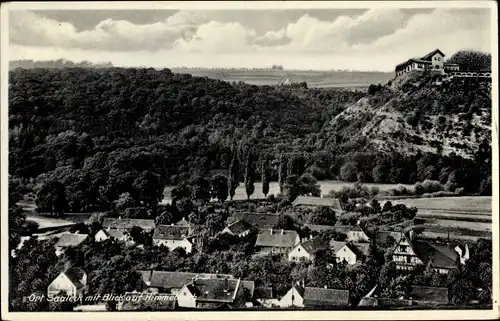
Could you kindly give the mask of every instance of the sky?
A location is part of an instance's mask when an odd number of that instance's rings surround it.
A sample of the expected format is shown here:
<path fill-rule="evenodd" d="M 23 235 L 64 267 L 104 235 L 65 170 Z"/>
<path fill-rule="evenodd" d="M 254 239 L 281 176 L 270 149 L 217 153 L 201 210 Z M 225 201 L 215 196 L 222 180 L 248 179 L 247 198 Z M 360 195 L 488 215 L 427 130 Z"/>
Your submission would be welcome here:
<path fill-rule="evenodd" d="M 393 71 L 395 65 L 410 58 L 421 56 L 439 47 L 448 57 L 458 50 L 468 49 L 491 52 L 491 9 L 471 8 L 457 9 L 451 8 L 395 9 L 371 9 L 203 10 L 9 10 L 9 60 L 25 59 L 40 60 L 68 59 L 74 61 L 111 62 L 116 66 L 126 66 L 164 68 L 185 67 L 230 68 L 265 68 L 277 64 L 289 69 Z"/>

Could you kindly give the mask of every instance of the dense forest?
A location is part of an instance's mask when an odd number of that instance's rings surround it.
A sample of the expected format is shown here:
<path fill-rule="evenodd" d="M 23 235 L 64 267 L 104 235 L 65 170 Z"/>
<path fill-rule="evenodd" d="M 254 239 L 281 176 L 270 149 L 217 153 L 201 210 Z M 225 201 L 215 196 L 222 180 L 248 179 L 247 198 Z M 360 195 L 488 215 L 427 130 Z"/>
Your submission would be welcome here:
<path fill-rule="evenodd" d="M 369 99 L 371 104 L 380 104 L 390 86 L 380 86 L 378 91 L 367 93 L 358 91 L 308 88 L 305 84 L 289 86 L 258 86 L 241 83 L 233 83 L 185 74 L 174 74 L 169 70 L 108 68 L 98 69 L 67 68 L 63 69 L 18 69 L 10 72 L 9 105 L 9 174 L 24 186 L 38 192 L 44 188 L 53 193 L 62 193 L 71 202 L 70 211 L 106 209 L 124 193 L 138 196 L 148 190 L 151 199 L 160 199 L 165 185 L 176 185 L 190 178 L 207 175 L 211 170 L 228 169 L 236 154 L 241 164 L 233 180 L 242 182 L 245 178 L 244 154 L 250 146 L 254 152 L 250 180 L 260 180 L 263 161 L 269 162 L 268 180 L 278 180 L 281 155 L 298 160 L 295 175 L 309 174 L 318 180 L 329 179 L 385 183 L 415 183 L 430 179 L 446 183 L 453 179 L 454 186 L 463 187 L 466 193 L 491 194 L 491 150 L 489 141 L 483 141 L 471 159 L 428 152 L 411 154 L 378 150 L 367 137 L 359 133 L 360 126 L 369 121 L 369 117 L 346 120 L 332 128 L 331 120 L 361 99 Z M 468 95 L 468 104 L 479 105 L 476 110 L 491 109 L 491 101 L 482 95 Z M 440 102 L 453 109 L 453 104 L 445 101 L 459 98 L 462 93 L 452 88 L 440 97 Z M 404 113 L 425 113 L 426 109 L 418 107 L 420 100 L 410 98 L 411 106 Z M 407 99 L 408 93 L 391 92 L 391 98 Z M 428 87 L 405 89 L 415 95 Z"/>

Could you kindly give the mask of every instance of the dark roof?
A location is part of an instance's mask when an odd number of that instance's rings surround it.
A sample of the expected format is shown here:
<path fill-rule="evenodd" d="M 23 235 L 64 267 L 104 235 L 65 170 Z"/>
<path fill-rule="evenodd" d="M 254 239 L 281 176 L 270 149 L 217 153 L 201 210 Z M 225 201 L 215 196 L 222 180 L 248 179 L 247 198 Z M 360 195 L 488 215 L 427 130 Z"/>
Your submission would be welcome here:
<path fill-rule="evenodd" d="M 414 62 L 418 63 L 427 64 L 431 64 L 431 62 L 426 60 L 424 60 L 417 58 L 412 58 L 404 62 L 397 65 L 395 69 L 397 71 L 398 71 L 404 68 L 410 64 Z"/>
<path fill-rule="evenodd" d="M 440 268 L 451 269 L 455 267 L 458 259 L 458 255 L 450 246 L 446 244 L 436 243 L 427 242 L 423 240 L 418 240 L 410 243 L 415 253 L 423 262 L 427 262 L 431 261 L 435 268 Z"/>
<path fill-rule="evenodd" d="M 150 285 L 151 287 L 155 287 L 167 289 L 177 288 L 181 288 L 185 285 L 190 283 L 195 277 L 202 278 L 234 278 L 233 275 L 200 273 L 184 272 L 160 271 L 153 271 L 152 273 Z"/>
<path fill-rule="evenodd" d="M 124 231 L 120 230 L 106 230 L 104 228 L 103 232 L 109 237 L 118 238 L 120 238 L 124 236 Z"/>
<path fill-rule="evenodd" d="M 292 204 L 294 206 L 326 206 L 334 208 L 335 210 L 342 211 L 343 209 L 342 205 L 339 199 L 336 198 L 318 197 L 298 196 Z"/>
<path fill-rule="evenodd" d="M 304 295 L 305 291 L 304 287 L 299 284 L 296 283 L 292 288 L 296 288 L 295 289 L 299 295 L 303 298 L 304 298 Z"/>
<path fill-rule="evenodd" d="M 347 246 L 359 257 L 365 257 L 367 256 L 369 252 L 369 248 L 370 244 L 368 243 L 347 243 Z"/>
<path fill-rule="evenodd" d="M 385 242 L 389 236 L 393 238 L 394 239 L 396 243 L 400 241 L 402 237 L 403 234 L 401 232 L 389 231 L 375 231 L 369 235 L 371 239 L 375 238 L 375 242 L 379 245 Z"/>
<path fill-rule="evenodd" d="M 300 244 L 300 245 L 306 252 L 310 254 L 314 254 L 321 250 L 326 248 L 327 246 L 323 239 L 319 237 L 315 237 L 315 238 L 310 239 Z"/>
<path fill-rule="evenodd" d="M 437 53 L 440 53 L 444 58 L 445 54 L 443 52 L 438 49 L 436 49 L 426 55 L 420 58 L 421 60 L 428 61 Z"/>
<path fill-rule="evenodd" d="M 336 241 L 333 239 L 329 242 L 330 247 L 334 253 L 338 251 L 340 249 L 348 243 L 346 242 Z"/>
<path fill-rule="evenodd" d="M 349 291 L 347 290 L 330 289 L 326 288 L 306 287 L 303 298 L 304 298 L 304 306 L 347 306 L 349 302 Z"/>
<path fill-rule="evenodd" d="M 64 273 L 77 289 L 78 289 L 84 286 L 82 282 L 85 275 L 85 274 L 84 270 L 78 267 L 72 267 L 68 269 L 64 272 Z"/>
<path fill-rule="evenodd" d="M 177 300 L 176 302 L 175 296 L 168 294 L 158 293 L 154 294 L 136 293 L 124 293 L 123 303 L 120 310 L 125 311 L 142 311 L 146 310 L 151 311 L 156 311 L 175 310 Z"/>
<path fill-rule="evenodd" d="M 187 286 L 191 293 L 197 296 L 196 301 L 199 302 L 213 302 L 232 303 L 235 299 L 241 283 L 240 279 L 197 279 L 193 282 Z"/>
<path fill-rule="evenodd" d="M 438 303 L 442 303 L 446 304 L 449 302 L 448 297 L 448 288 L 435 287 L 423 286 L 411 285 L 411 293 L 410 295 L 413 300 L 418 301 L 424 301 Z"/>
<path fill-rule="evenodd" d="M 245 219 L 241 219 L 227 226 L 227 227 L 232 233 L 237 235 L 242 233 L 252 228 L 252 225 L 244 220 Z"/>
<path fill-rule="evenodd" d="M 254 298 L 257 299 L 273 299 L 274 297 L 274 292 L 272 287 L 256 287 L 254 291 Z"/>
<path fill-rule="evenodd" d="M 251 300 L 253 298 L 255 290 L 255 282 L 250 280 L 242 280 L 241 282 L 241 286 L 244 287 L 242 288 L 248 290 L 248 292 Z"/>
<path fill-rule="evenodd" d="M 138 226 L 145 230 L 151 230 L 155 228 L 154 220 L 144 219 L 138 219 L 116 218 L 105 218 L 102 224 L 103 228 L 126 229 L 130 229 L 134 226 Z"/>
<path fill-rule="evenodd" d="M 260 229 L 255 245 L 257 246 L 272 247 L 287 247 L 291 248 L 295 246 L 298 235 L 296 231 L 292 230 Z"/>
<path fill-rule="evenodd" d="M 178 240 L 182 240 L 188 236 L 189 234 L 190 229 L 188 226 L 168 225 L 160 225 L 158 226 L 157 226 L 153 234 L 153 239 Z"/>
<path fill-rule="evenodd" d="M 260 228 L 270 228 L 277 224 L 279 216 L 278 214 L 258 213 L 237 212 L 233 214 L 233 219 L 238 220 L 242 219 L 251 225 Z"/>
<path fill-rule="evenodd" d="M 56 246 L 61 247 L 79 246 L 88 236 L 87 234 L 74 234 L 69 233 L 65 234 L 62 234 L 57 243 L 56 242 Z"/>

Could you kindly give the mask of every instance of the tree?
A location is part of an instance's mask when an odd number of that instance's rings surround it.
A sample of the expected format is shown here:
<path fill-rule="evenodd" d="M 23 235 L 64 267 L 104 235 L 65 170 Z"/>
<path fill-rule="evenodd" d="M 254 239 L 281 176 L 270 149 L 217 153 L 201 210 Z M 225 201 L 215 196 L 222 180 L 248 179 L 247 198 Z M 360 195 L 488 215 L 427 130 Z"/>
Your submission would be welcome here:
<path fill-rule="evenodd" d="M 49 211 L 50 215 L 54 215 L 58 216 L 62 215 L 68 206 L 67 200 L 66 198 L 64 185 L 58 181 L 53 181 L 43 185 L 41 189 L 37 194 L 36 203 L 39 211 L 42 212 Z"/>
<path fill-rule="evenodd" d="M 351 162 L 346 162 L 340 169 L 340 179 L 344 181 L 352 182 L 357 180 L 357 167 L 355 163 Z"/>
<path fill-rule="evenodd" d="M 253 158 L 251 149 L 248 153 L 245 168 L 245 188 L 248 200 L 250 197 L 253 193 L 255 189 L 254 184 L 254 177 Z"/>
<path fill-rule="evenodd" d="M 230 199 L 232 200 L 235 194 L 235 191 L 239 184 L 239 162 L 237 154 L 235 150 L 233 148 L 233 157 L 230 165 L 229 172 L 228 182 L 229 192 Z"/>
<path fill-rule="evenodd" d="M 305 195 L 320 196 L 321 192 L 321 190 L 320 186 L 317 182 L 316 178 L 310 174 L 306 173 L 300 177 L 300 195 Z"/>
<path fill-rule="evenodd" d="M 280 188 L 280 193 L 282 193 L 284 192 L 284 188 L 287 176 L 287 159 L 285 155 L 283 154 L 280 155 L 278 174 L 278 181 Z"/>
<path fill-rule="evenodd" d="M 131 196 L 129 192 L 125 192 L 125 193 L 120 194 L 119 198 L 113 202 L 114 207 L 118 210 L 120 211 L 124 211 L 128 208 L 136 206 L 136 204 L 134 200 Z"/>
<path fill-rule="evenodd" d="M 313 210 L 309 215 L 308 220 L 310 224 L 329 225 L 335 225 L 336 221 L 336 216 L 335 212 L 331 207 L 325 206 L 320 206 Z"/>
<path fill-rule="evenodd" d="M 137 243 L 142 243 L 143 239 L 143 230 L 141 227 L 137 226 L 133 226 L 130 231 L 130 235 L 133 241 Z"/>
<path fill-rule="evenodd" d="M 379 213 L 383 210 L 382 209 L 379 202 L 377 201 L 379 200 L 374 199 L 370 202 L 370 207 L 376 212 L 374 213 Z"/>
<path fill-rule="evenodd" d="M 295 175 L 291 175 L 286 178 L 286 182 L 284 185 L 284 190 L 287 200 L 291 202 L 297 198 L 300 194 L 302 190 L 301 187 L 301 183 L 299 177 Z"/>
<path fill-rule="evenodd" d="M 270 176 L 269 169 L 269 160 L 267 156 L 265 156 L 263 161 L 262 164 L 261 171 L 262 191 L 266 198 L 269 191 Z"/>
<path fill-rule="evenodd" d="M 228 195 L 228 179 L 222 175 L 216 175 L 212 180 L 212 196 L 213 198 L 217 198 L 222 203 L 227 199 Z"/>
<path fill-rule="evenodd" d="M 492 55 L 476 51 L 462 50 L 452 55 L 448 61 L 448 63 L 454 63 L 459 65 L 460 71 L 487 71 L 491 70 L 491 56 Z"/>
<path fill-rule="evenodd" d="M 155 208 L 160 201 L 163 197 L 164 185 L 160 180 L 159 176 L 151 171 L 145 170 L 140 173 L 138 177 L 134 181 L 132 187 L 134 188 L 136 197 L 141 203 L 148 207 Z"/>
<path fill-rule="evenodd" d="M 273 227 L 277 229 L 292 230 L 296 229 L 295 228 L 295 223 L 293 219 L 288 215 L 280 214 L 278 218 L 277 222 Z"/>
<path fill-rule="evenodd" d="M 196 176 L 198 177 L 195 177 L 192 183 L 192 196 L 193 200 L 199 201 L 203 204 L 209 202 L 211 197 L 211 192 L 210 183 L 207 178 L 200 176 Z"/>

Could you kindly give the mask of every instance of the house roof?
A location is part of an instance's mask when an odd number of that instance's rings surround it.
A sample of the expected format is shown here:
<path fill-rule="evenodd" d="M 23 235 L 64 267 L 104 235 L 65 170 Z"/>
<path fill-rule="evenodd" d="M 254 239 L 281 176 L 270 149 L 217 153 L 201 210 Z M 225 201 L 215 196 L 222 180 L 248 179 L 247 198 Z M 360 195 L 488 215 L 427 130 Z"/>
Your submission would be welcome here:
<path fill-rule="evenodd" d="M 343 290 L 323 288 L 311 287 L 306 287 L 303 298 L 304 298 L 304 305 L 308 306 L 311 305 L 316 306 L 343 305 L 347 306 L 349 302 L 349 290 Z"/>
<path fill-rule="evenodd" d="M 330 239 L 330 246 L 332 250 L 334 253 L 341 249 L 341 248 L 347 244 L 346 242 L 335 241 L 333 238 L 331 241 Z"/>
<path fill-rule="evenodd" d="M 426 55 L 420 58 L 421 60 L 428 61 L 437 53 L 440 53 L 444 58 L 445 54 L 443 52 L 438 49 L 436 49 Z"/>
<path fill-rule="evenodd" d="M 190 226 L 190 224 L 183 216 L 182 220 L 179 221 L 175 224 L 178 226 Z"/>
<path fill-rule="evenodd" d="M 420 301 L 426 301 L 438 303 L 445 303 L 445 304 L 449 302 L 448 297 L 448 288 L 436 287 L 423 286 L 411 285 L 411 293 L 410 295 L 413 300 Z"/>
<path fill-rule="evenodd" d="M 323 241 L 323 239 L 319 237 L 315 237 L 315 238 L 310 239 L 300 244 L 300 245 L 306 252 L 310 254 L 314 254 L 321 250 L 326 248 L 327 244 Z"/>
<path fill-rule="evenodd" d="M 375 238 L 375 242 L 378 244 L 381 244 L 385 242 L 389 236 L 393 238 L 394 239 L 396 243 L 400 241 L 402 237 L 403 234 L 401 232 L 389 231 L 375 231 L 369 235 L 371 239 Z"/>
<path fill-rule="evenodd" d="M 238 220 L 242 219 L 251 225 L 260 228 L 270 228 L 278 223 L 279 214 L 258 213 L 238 212 L 233 214 L 233 219 Z"/>
<path fill-rule="evenodd" d="M 120 230 L 102 230 L 107 236 L 116 238 L 120 238 L 124 236 L 124 231 Z"/>
<path fill-rule="evenodd" d="M 274 297 L 274 292 L 272 287 L 256 287 L 254 291 L 254 298 L 259 299 L 273 299 Z"/>
<path fill-rule="evenodd" d="M 234 300 L 239 289 L 241 285 L 240 279 L 233 279 L 227 278 L 225 279 L 197 279 L 195 280 L 187 286 L 191 293 L 197 296 L 196 301 L 199 302 L 211 302 L 232 303 Z"/>
<path fill-rule="evenodd" d="M 365 257 L 368 255 L 369 251 L 370 244 L 368 243 L 348 243 L 349 248 L 358 256 Z"/>
<path fill-rule="evenodd" d="M 241 282 L 241 286 L 248 291 L 250 299 L 253 298 L 255 291 L 255 282 L 251 280 L 242 280 Z"/>
<path fill-rule="evenodd" d="M 291 248 L 295 246 L 296 238 L 297 240 L 298 235 L 296 231 L 292 230 L 260 229 L 255 245 L 257 246 L 274 247 L 289 247 Z"/>
<path fill-rule="evenodd" d="M 244 220 L 245 219 L 241 219 L 227 226 L 228 229 L 234 234 L 240 234 L 252 228 L 252 225 Z"/>
<path fill-rule="evenodd" d="M 343 209 L 342 205 L 339 199 L 335 198 L 318 197 L 298 196 L 292 204 L 294 206 L 326 206 L 334 208 L 335 210 L 342 211 Z"/>
<path fill-rule="evenodd" d="M 303 298 L 304 298 L 305 288 L 299 284 L 297 283 L 291 288 L 294 288 L 299 295 Z"/>
<path fill-rule="evenodd" d="M 141 274 L 143 282 L 147 284 L 150 284 L 152 276 L 152 272 L 154 271 L 142 270 L 138 270 L 137 272 Z"/>
<path fill-rule="evenodd" d="M 134 226 L 138 226 L 145 230 L 151 230 L 155 228 L 154 220 L 144 219 L 139 219 L 117 218 L 105 218 L 102 224 L 103 228 L 108 229 L 106 228 L 123 229 L 130 229 Z"/>
<path fill-rule="evenodd" d="M 57 243 L 56 242 L 56 246 L 61 247 L 79 246 L 88 236 L 87 234 L 74 234 L 69 233 L 65 234 L 62 234 Z"/>
<path fill-rule="evenodd" d="M 158 225 L 155 230 L 153 234 L 153 239 L 174 240 L 183 240 L 189 235 L 190 229 L 188 226 L 168 225 Z"/>
<path fill-rule="evenodd" d="M 150 286 L 155 287 L 168 289 L 175 288 L 181 288 L 185 285 L 190 283 L 195 277 L 202 278 L 234 278 L 234 275 L 220 274 L 197 273 L 187 272 L 158 271 L 152 271 Z"/>
<path fill-rule="evenodd" d="M 63 272 L 78 290 L 80 288 L 86 285 L 82 283 L 84 276 L 86 275 L 84 270 L 78 267 L 72 267 Z"/>
<path fill-rule="evenodd" d="M 422 240 L 418 240 L 416 241 L 410 242 L 415 253 L 423 262 L 431 261 L 433 265 L 437 268 L 442 268 L 451 269 L 455 267 L 458 259 L 458 255 L 448 244 L 434 243 L 429 242 Z"/>
<path fill-rule="evenodd" d="M 169 294 L 160 293 L 154 294 L 149 294 L 145 295 L 139 292 L 130 292 L 124 294 L 123 303 L 120 310 L 125 311 L 142 311 L 146 310 L 151 311 L 156 311 L 175 310 L 176 304 L 176 300 L 171 298 L 176 298 Z"/>

